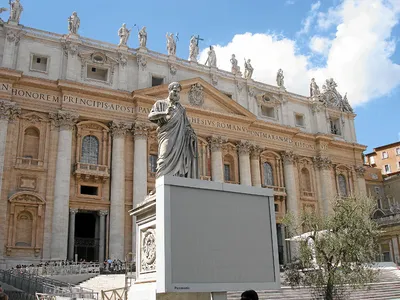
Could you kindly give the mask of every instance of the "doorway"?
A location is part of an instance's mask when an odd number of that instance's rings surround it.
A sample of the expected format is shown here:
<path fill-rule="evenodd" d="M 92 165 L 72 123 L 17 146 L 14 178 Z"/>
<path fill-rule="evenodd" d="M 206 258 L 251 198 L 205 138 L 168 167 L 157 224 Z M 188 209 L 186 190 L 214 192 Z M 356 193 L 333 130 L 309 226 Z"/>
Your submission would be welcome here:
<path fill-rule="evenodd" d="M 99 239 L 97 236 L 97 223 L 98 216 L 93 212 L 77 212 L 75 220 L 75 228 L 74 251 L 75 255 L 78 255 L 78 261 L 85 260 L 83 261 L 89 262 L 98 261 L 99 245 Z"/>

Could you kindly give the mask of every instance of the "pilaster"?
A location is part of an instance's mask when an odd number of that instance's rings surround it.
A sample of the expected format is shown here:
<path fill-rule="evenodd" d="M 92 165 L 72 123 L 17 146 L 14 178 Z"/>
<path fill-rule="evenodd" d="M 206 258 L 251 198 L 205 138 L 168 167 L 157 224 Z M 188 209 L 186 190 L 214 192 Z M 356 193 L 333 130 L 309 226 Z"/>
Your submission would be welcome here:
<path fill-rule="evenodd" d="M 56 113 L 50 113 L 49 117 L 53 125 L 59 129 L 59 133 L 57 153 L 53 208 L 52 225 L 51 258 L 65 260 L 67 257 L 69 209 L 69 197 L 70 187 L 71 165 L 72 137 L 72 130 L 78 119 L 78 114 L 67 111 L 60 110 Z"/>
<path fill-rule="evenodd" d="M 6 24 L 4 26 L 6 30 L 6 37 L 4 46 L 2 63 L 2 67 L 12 69 L 16 68 L 15 67 L 15 57 L 21 36 L 23 35 L 23 32 L 20 27 L 12 25 Z"/>
<path fill-rule="evenodd" d="M 364 174 L 365 176 L 365 170 L 363 166 L 354 166 L 354 170 L 356 175 L 357 185 L 357 193 L 362 196 L 366 196 L 367 194 L 365 179 Z"/>
<path fill-rule="evenodd" d="M 119 69 L 119 73 L 118 71 L 119 76 L 118 81 L 118 88 L 121 90 L 128 90 L 128 73 L 127 75 L 128 70 L 127 66 L 128 58 L 128 52 L 126 51 L 121 50 L 121 47 L 118 54 Z"/>
<path fill-rule="evenodd" d="M 325 216 L 329 215 L 331 211 L 331 202 L 334 196 L 333 193 L 333 186 L 334 186 L 332 178 L 332 164 L 331 160 L 327 157 L 319 156 L 314 156 L 313 161 L 316 166 L 318 170 L 320 181 L 319 179 L 320 184 L 321 198 L 322 209 Z"/>
<path fill-rule="evenodd" d="M 284 168 L 285 186 L 287 194 L 287 212 L 291 213 L 297 217 L 299 213 L 298 202 L 297 188 L 298 184 L 296 184 L 295 171 L 295 163 L 297 156 L 291 151 L 286 151 L 281 153 L 282 158 L 283 160 Z"/>
<path fill-rule="evenodd" d="M 110 125 L 111 132 L 113 139 L 112 147 L 111 189 L 110 221 L 109 256 L 113 259 L 117 259 L 124 260 L 124 237 L 125 211 L 125 135 L 131 127 L 131 125 L 127 123 L 114 121 Z"/>

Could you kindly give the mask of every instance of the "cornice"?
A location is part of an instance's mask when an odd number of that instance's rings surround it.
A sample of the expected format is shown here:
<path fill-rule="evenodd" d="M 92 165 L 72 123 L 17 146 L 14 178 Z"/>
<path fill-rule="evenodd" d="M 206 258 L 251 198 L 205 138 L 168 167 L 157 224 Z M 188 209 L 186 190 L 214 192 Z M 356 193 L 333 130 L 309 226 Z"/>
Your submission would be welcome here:
<path fill-rule="evenodd" d="M 0 67 L 0 78 L 9 82 L 12 82 L 20 80 L 20 79 L 23 75 L 22 76 L 23 72 L 21 71 L 17 71 L 13 69 L 11 69 Z"/>

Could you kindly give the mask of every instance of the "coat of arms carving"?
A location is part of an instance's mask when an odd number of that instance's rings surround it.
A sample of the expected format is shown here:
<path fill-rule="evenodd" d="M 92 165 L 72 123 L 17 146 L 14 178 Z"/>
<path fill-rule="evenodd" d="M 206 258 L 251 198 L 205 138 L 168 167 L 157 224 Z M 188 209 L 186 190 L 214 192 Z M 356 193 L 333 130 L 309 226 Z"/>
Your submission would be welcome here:
<path fill-rule="evenodd" d="M 192 85 L 188 95 L 188 99 L 191 105 L 196 106 L 202 106 L 204 102 L 204 96 L 203 87 L 198 83 Z"/>

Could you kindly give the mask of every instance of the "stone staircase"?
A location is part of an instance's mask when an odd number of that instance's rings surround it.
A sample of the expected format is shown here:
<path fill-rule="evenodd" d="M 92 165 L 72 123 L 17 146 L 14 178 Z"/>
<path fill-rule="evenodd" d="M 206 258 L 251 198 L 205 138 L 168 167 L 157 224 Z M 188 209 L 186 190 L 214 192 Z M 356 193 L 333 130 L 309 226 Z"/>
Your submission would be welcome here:
<path fill-rule="evenodd" d="M 99 275 L 95 277 L 89 279 L 79 284 L 79 286 L 90 289 L 94 290 L 94 291 L 99 293 L 99 296 L 102 290 L 109 290 L 114 289 L 121 288 L 125 287 L 125 274 L 112 274 L 110 275 Z"/>
<path fill-rule="evenodd" d="M 379 276 L 379 282 L 370 284 L 364 289 L 353 290 L 347 300 L 374 300 L 372 299 L 381 300 L 400 300 L 400 271 L 395 268 L 388 267 L 390 268 L 381 268 Z M 281 299 L 290 300 L 308 300 L 312 299 L 310 292 L 307 288 L 300 288 L 292 289 L 286 286 L 282 286 L 280 290 L 276 291 L 257 291 L 260 300 L 277 300 Z M 241 292 L 230 292 L 228 295 L 228 300 L 236 300 L 240 299 Z"/>

